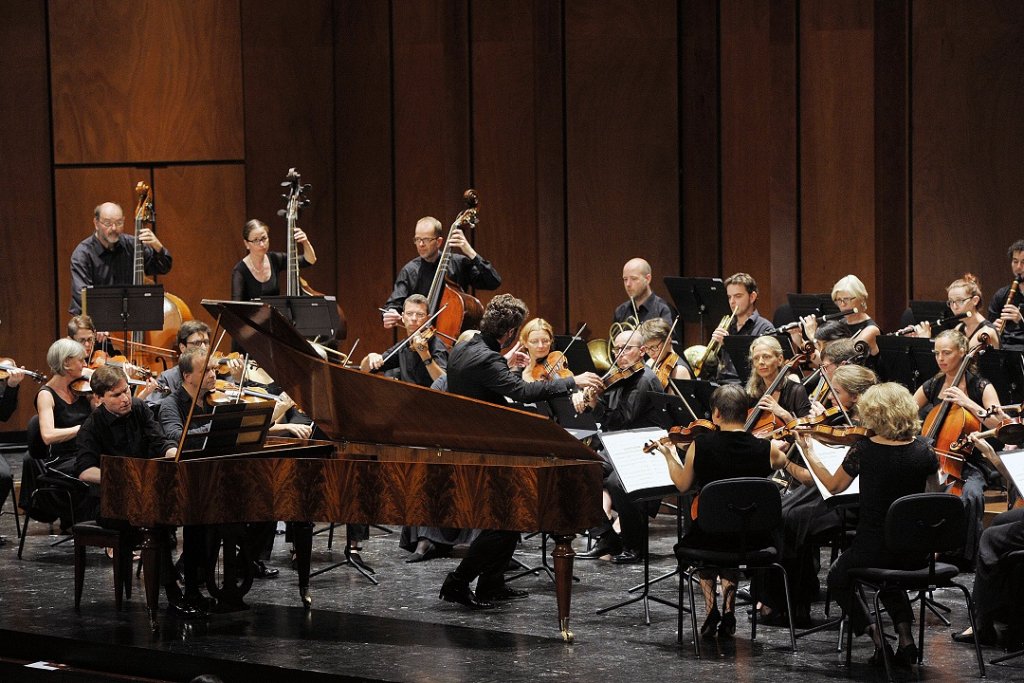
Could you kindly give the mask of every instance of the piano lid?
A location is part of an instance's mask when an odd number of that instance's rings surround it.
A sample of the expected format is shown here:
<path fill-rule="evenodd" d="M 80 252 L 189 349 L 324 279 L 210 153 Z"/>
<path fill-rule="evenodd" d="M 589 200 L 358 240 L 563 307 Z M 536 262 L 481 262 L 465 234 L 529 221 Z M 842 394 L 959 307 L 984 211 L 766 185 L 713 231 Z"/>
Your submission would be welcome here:
<path fill-rule="evenodd" d="M 567 433 L 562 427 L 543 417 L 522 411 L 442 392 L 347 368 L 321 359 L 286 318 L 271 306 L 257 303 L 204 300 L 202 304 L 249 354 L 255 359 L 315 422 L 322 430 L 334 440 L 522 455 L 550 456 L 587 460 L 599 460 L 597 454 Z"/>

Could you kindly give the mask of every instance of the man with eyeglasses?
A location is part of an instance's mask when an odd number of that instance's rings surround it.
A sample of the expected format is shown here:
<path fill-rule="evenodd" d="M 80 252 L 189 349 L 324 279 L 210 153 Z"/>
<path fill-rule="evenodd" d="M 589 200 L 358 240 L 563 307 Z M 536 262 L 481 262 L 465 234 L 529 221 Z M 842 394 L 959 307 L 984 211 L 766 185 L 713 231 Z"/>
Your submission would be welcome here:
<path fill-rule="evenodd" d="M 432 385 L 433 381 L 445 374 L 447 363 L 447 349 L 436 333 L 426 340 L 418 334 L 413 334 L 428 318 L 428 303 L 425 295 L 413 294 L 406 299 L 403 306 L 402 324 L 412 340 L 400 342 L 403 346 L 400 351 L 396 352 L 397 344 L 389 349 L 383 354 L 371 353 L 362 359 L 360 366 L 362 370 L 385 375 L 406 382 L 428 387 Z"/>
<path fill-rule="evenodd" d="M 81 313 L 81 293 L 83 288 L 96 285 L 132 284 L 134 272 L 134 250 L 136 236 L 124 234 L 125 219 L 122 207 L 108 201 L 94 208 L 94 233 L 78 244 L 71 255 L 71 269 L 72 299 L 68 310 L 73 316 Z M 143 244 L 144 271 L 148 275 L 166 274 L 171 270 L 172 257 L 150 228 L 142 228 L 137 237 Z"/>
<path fill-rule="evenodd" d="M 405 299 L 412 294 L 428 295 L 436 272 L 444 239 L 442 235 L 442 224 L 435 218 L 428 216 L 417 221 L 414 234 L 414 243 L 419 256 L 407 263 L 398 274 L 392 293 L 382 309 L 384 328 L 392 328 L 402 324 L 402 310 Z M 455 228 L 450 235 L 450 243 L 453 250 L 458 249 L 463 254 L 452 254 L 447 267 L 449 277 L 466 292 L 471 287 L 483 290 L 496 290 L 501 284 L 501 278 L 490 262 L 482 258 L 469 242 L 461 229 Z"/>
<path fill-rule="evenodd" d="M 200 348 L 209 350 L 211 330 L 206 323 L 196 320 L 185 321 L 180 327 L 176 335 L 178 354 L 184 354 L 187 350 Z M 159 404 L 168 395 L 173 395 L 181 386 L 183 382 L 181 368 L 177 365 L 164 371 L 158 376 L 157 383 L 164 388 L 163 393 L 153 393 L 147 399 L 150 404 Z M 236 361 L 232 361 L 232 364 L 241 364 Z"/>

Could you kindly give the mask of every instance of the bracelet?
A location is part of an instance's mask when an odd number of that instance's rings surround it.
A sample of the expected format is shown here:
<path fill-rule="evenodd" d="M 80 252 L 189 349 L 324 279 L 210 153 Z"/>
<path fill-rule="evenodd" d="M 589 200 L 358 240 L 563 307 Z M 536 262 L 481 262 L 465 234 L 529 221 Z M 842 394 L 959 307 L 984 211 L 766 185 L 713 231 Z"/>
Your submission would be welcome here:
<path fill-rule="evenodd" d="M 421 359 L 424 366 L 428 366 L 432 364 L 434 361 L 432 357 L 429 357 L 425 359 Z"/>

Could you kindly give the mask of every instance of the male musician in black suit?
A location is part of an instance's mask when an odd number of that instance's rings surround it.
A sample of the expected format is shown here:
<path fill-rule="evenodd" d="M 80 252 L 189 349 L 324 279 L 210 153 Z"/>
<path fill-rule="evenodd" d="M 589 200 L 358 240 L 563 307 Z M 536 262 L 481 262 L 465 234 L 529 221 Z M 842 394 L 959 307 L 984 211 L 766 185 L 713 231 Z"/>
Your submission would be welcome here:
<path fill-rule="evenodd" d="M 1000 337 L 1000 347 L 1004 349 L 1024 350 L 1024 317 L 1020 308 L 1024 298 L 1024 286 L 1020 286 L 1017 293 L 1008 301 L 1011 285 L 1006 285 L 997 291 L 992 297 L 986 317 L 993 322 L 1003 318 L 1005 327 Z M 1024 280 L 1024 239 L 1015 241 L 1009 248 L 1008 252 L 1013 278 L 1018 281 Z"/>
<path fill-rule="evenodd" d="M 397 326 L 402 322 L 401 310 L 406 298 L 412 294 L 427 295 L 436 273 L 444 240 L 441 223 L 435 218 L 428 216 L 418 220 L 415 228 L 414 241 L 419 256 L 407 263 L 398 274 L 393 291 L 383 309 L 383 322 L 385 329 Z M 471 287 L 484 290 L 495 290 L 501 285 L 501 278 L 490 262 L 482 258 L 469 242 L 460 228 L 453 228 L 448 239 L 452 248 L 461 250 L 462 254 L 452 254 L 448 263 L 448 276 L 466 292 Z"/>
<path fill-rule="evenodd" d="M 144 273 L 151 275 L 168 273 L 172 265 L 172 257 L 150 228 L 142 228 L 137 236 L 123 234 L 125 219 L 122 208 L 115 203 L 105 202 L 94 209 L 94 233 L 78 244 L 72 253 L 71 264 L 72 299 L 68 310 L 73 316 L 81 313 L 81 290 L 87 286 L 100 285 L 131 284 L 134 276 L 134 251 L 136 237 L 143 243 Z"/>
<path fill-rule="evenodd" d="M 371 353 L 362 359 L 360 366 L 362 370 L 396 378 L 402 381 L 428 387 L 446 372 L 448 351 L 436 334 L 425 340 L 419 335 L 412 334 L 429 318 L 427 298 L 419 294 L 413 294 L 406 299 L 403 305 L 402 324 L 412 338 L 390 348 L 383 354 Z M 401 350 L 396 351 L 401 344 Z"/>
<path fill-rule="evenodd" d="M 480 334 L 455 346 L 449 355 L 448 368 L 448 392 L 501 405 L 507 405 L 506 397 L 523 404 L 569 394 L 573 389 L 590 387 L 596 390 L 602 388 L 601 380 L 594 373 L 585 373 L 569 378 L 561 378 L 550 381 L 528 383 L 510 370 L 501 350 L 515 340 L 528 311 L 524 302 L 508 294 L 502 294 L 493 298 L 487 306 L 480 324 Z M 441 599 L 462 604 L 473 609 L 493 608 L 493 601 L 527 598 L 527 593 L 510 588 L 504 582 L 504 571 L 513 555 L 519 535 L 511 531 L 484 530 L 472 543 L 467 555 L 457 568 L 447 576 L 440 592 Z M 470 583 L 478 577 L 476 595 L 470 588 Z"/>

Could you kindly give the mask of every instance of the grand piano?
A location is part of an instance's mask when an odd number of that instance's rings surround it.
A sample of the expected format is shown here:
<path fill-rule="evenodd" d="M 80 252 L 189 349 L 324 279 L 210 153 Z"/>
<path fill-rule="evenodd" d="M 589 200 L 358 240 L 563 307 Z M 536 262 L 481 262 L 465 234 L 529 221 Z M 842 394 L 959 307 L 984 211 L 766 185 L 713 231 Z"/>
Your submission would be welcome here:
<path fill-rule="evenodd" d="M 575 533 L 605 519 L 601 506 L 602 474 L 599 456 L 550 420 L 526 412 L 432 390 L 357 371 L 321 359 L 286 318 L 271 306 L 255 303 L 203 301 L 205 307 L 333 441 L 319 444 L 273 443 L 255 452 L 209 457 L 194 453 L 181 460 L 102 457 L 101 509 L 104 517 L 124 520 L 143 529 L 143 556 L 147 605 L 155 628 L 159 595 L 157 551 L 160 525 L 217 524 L 282 520 L 300 522 L 333 521 L 547 532 L 555 542 L 553 553 L 559 630 L 566 643 L 574 639 L 569 623 L 574 551 L 570 545 Z M 299 591 L 305 606 L 310 607 L 309 576 L 311 525 L 298 525 Z"/>

